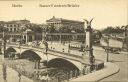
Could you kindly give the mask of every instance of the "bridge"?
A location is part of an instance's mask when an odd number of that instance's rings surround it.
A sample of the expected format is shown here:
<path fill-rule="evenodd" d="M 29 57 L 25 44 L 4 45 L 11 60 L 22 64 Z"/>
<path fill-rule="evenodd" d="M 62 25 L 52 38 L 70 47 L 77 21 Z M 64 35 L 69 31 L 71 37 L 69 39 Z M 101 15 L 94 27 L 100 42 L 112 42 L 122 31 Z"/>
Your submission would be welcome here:
<path fill-rule="evenodd" d="M 39 60 L 42 61 L 47 61 L 49 66 L 56 67 L 60 67 L 64 66 L 71 69 L 72 70 L 77 70 L 81 71 L 85 68 L 84 67 L 89 65 L 89 59 L 88 57 L 86 58 L 81 57 L 83 56 L 77 55 L 76 55 L 64 52 L 57 51 L 50 49 L 49 49 L 47 53 L 46 53 L 44 48 L 36 47 L 34 47 L 23 45 L 20 46 L 15 44 L 16 45 L 12 44 L 7 44 L 6 47 L 6 53 L 7 51 L 6 55 L 7 54 L 13 51 L 17 53 L 20 53 L 19 56 L 20 54 L 20 57 L 25 59 L 27 58 L 31 58 L 31 57 Z M 104 67 L 100 65 L 103 65 L 103 62 L 99 60 L 96 59 L 95 62 L 96 67 L 97 65 L 97 69 Z"/>

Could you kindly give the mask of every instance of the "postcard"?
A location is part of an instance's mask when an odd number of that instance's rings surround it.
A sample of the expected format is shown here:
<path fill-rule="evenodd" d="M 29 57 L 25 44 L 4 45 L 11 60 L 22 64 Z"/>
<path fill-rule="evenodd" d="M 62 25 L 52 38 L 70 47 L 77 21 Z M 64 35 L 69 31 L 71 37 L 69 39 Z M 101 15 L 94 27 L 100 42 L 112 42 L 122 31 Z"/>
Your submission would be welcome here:
<path fill-rule="evenodd" d="M 0 0 L 0 82 L 117 82 L 115 81 L 122 82 L 128 82 L 128 0 Z"/>

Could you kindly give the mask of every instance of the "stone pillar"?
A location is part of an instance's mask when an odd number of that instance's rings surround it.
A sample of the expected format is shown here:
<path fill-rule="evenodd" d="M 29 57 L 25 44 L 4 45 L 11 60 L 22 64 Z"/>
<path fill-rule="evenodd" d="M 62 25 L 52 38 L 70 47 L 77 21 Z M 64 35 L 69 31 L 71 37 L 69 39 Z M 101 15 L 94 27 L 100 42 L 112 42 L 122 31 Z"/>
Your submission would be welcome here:
<path fill-rule="evenodd" d="M 91 28 L 87 28 L 86 31 L 86 41 L 85 39 L 86 42 L 85 47 L 89 49 L 92 49 L 92 36 L 91 38 L 92 34 L 92 29 Z M 88 51 L 91 53 L 89 54 L 92 54 L 92 50 Z"/>
<path fill-rule="evenodd" d="M 85 43 L 86 41 L 85 47 L 86 55 L 90 56 L 89 57 L 89 60 L 90 72 L 93 71 L 94 65 L 95 60 L 94 62 L 95 59 L 94 58 L 92 44 L 93 44 L 92 33 L 91 23 L 92 19 L 90 22 L 86 20 L 87 22 L 86 35 Z M 84 55 L 85 57 L 85 54 Z M 84 60 L 85 60 L 85 59 L 84 58 Z M 85 61 L 85 63 L 86 63 L 86 62 Z"/>
<path fill-rule="evenodd" d="M 12 40 L 13 38 L 11 34 L 10 37 L 10 43 L 14 42 Z"/>
<path fill-rule="evenodd" d="M 92 35 L 92 31 L 91 27 L 87 27 L 86 32 L 86 45 L 85 43 L 86 53 L 87 51 L 86 55 L 90 56 L 89 57 L 90 71 L 94 70 L 93 69 L 94 59 L 93 53 L 92 42 L 93 44 Z"/>
<path fill-rule="evenodd" d="M 42 32 L 42 42 L 43 42 L 46 36 L 45 33 Z"/>
<path fill-rule="evenodd" d="M 35 39 L 35 36 L 33 34 L 32 37 L 32 43 Z"/>
<path fill-rule="evenodd" d="M 26 44 L 28 41 L 28 35 L 26 35 Z"/>
<path fill-rule="evenodd" d="M 22 35 L 22 39 L 24 40 L 24 35 Z"/>

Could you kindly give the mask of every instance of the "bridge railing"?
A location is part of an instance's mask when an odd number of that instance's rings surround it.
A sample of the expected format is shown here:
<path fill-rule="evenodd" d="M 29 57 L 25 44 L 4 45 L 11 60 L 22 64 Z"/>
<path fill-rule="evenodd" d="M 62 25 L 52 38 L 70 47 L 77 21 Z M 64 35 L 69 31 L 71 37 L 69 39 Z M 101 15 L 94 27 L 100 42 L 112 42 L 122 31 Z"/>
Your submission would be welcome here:
<path fill-rule="evenodd" d="M 70 53 L 63 52 L 50 49 L 48 50 L 50 51 L 61 54 L 74 57 L 78 58 L 82 58 L 82 56 L 75 55 Z"/>
<path fill-rule="evenodd" d="M 78 58 L 83 58 L 80 56 L 69 53 L 59 51 L 50 49 L 47 50 L 49 51 L 62 54 L 65 55 L 66 55 Z M 36 46 L 38 47 L 33 47 L 29 45 L 23 44 L 25 45 L 20 45 L 20 46 L 21 47 L 22 47 L 26 48 L 24 47 L 28 48 L 39 49 L 45 49 L 40 47 Z M 19 48 L 19 45 L 18 45 L 14 43 L 12 44 L 9 43 L 8 45 L 12 46 L 11 45 Z"/>

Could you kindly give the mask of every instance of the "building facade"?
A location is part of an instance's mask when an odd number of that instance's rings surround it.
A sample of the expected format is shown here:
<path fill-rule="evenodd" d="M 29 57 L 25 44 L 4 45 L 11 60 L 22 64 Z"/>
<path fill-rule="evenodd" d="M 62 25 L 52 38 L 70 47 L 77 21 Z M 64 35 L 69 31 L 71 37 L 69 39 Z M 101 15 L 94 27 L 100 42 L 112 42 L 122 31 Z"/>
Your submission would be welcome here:
<path fill-rule="evenodd" d="M 78 29 L 83 30 L 84 28 L 84 22 L 72 20 L 65 19 L 61 18 L 56 18 L 54 15 L 51 19 L 47 20 L 46 21 L 47 25 L 50 26 L 54 26 L 55 28 L 55 29 L 59 30 L 57 29 L 64 28 L 68 28 L 73 30 L 74 29 Z"/>
<path fill-rule="evenodd" d="M 65 19 L 61 18 L 57 18 L 53 16 L 51 19 L 47 20 L 46 21 L 46 25 L 47 23 L 48 27 L 53 27 L 54 29 L 55 31 L 56 29 L 56 33 L 47 33 L 47 36 L 48 40 L 60 40 L 67 41 L 65 40 L 70 41 L 82 40 L 83 41 L 85 37 L 84 28 L 84 22 L 72 20 Z"/>
<path fill-rule="evenodd" d="M 0 32 L 0 36 L 2 39 L 3 35 L 3 31 L 6 37 L 6 40 L 9 42 L 18 42 L 20 40 L 21 42 L 21 39 L 23 43 L 31 42 L 37 40 L 42 40 L 42 33 L 40 32 L 34 32 L 34 31 L 37 27 L 38 25 L 31 23 L 29 22 L 31 21 L 24 19 L 26 20 L 22 20 L 10 21 L 6 22 L 2 21 L 0 21 L 0 26 L 2 30 L 3 28 L 6 29 Z"/>

